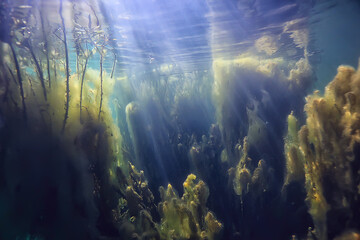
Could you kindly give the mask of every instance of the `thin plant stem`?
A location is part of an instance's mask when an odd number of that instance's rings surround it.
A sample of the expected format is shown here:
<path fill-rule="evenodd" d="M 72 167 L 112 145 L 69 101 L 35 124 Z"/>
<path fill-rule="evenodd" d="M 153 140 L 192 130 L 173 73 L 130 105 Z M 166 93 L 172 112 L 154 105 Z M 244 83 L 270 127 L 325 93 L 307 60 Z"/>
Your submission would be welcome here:
<path fill-rule="evenodd" d="M 66 37 L 66 31 L 64 18 L 62 13 L 63 9 L 63 0 L 60 0 L 60 4 L 59 13 L 61 19 L 63 34 L 63 39 L 65 50 L 65 56 L 66 60 L 65 64 L 66 74 L 66 94 L 65 113 L 62 128 L 61 132 L 63 133 L 65 129 L 66 124 L 68 117 L 69 110 L 70 94 L 70 88 L 69 83 L 70 79 L 69 66 L 69 62 L 68 49 Z"/>
<path fill-rule="evenodd" d="M 32 57 L 34 61 L 37 71 L 39 75 L 40 81 L 43 89 L 43 93 L 44 95 L 45 101 L 47 101 L 47 97 L 45 84 L 42 70 L 40 65 L 30 44 L 29 42 L 28 44 L 29 50 Z"/>
<path fill-rule="evenodd" d="M 82 122 L 82 101 L 83 89 L 85 74 L 86 70 L 89 57 L 86 57 L 84 68 L 82 74 L 81 82 L 80 97 L 80 122 Z"/>
<path fill-rule="evenodd" d="M 103 54 L 104 53 L 100 52 L 100 81 L 101 79 L 100 86 L 101 90 L 100 97 L 100 103 L 98 119 L 100 122 L 101 109 L 102 109 L 103 93 Z"/>
<path fill-rule="evenodd" d="M 50 66 L 49 53 L 48 49 L 48 45 L 47 38 L 45 33 L 45 29 L 43 15 L 41 9 L 40 12 L 40 17 L 42 29 L 42 32 L 44 40 L 44 46 L 46 54 L 47 66 L 48 81 L 48 85 L 50 89 L 51 87 L 51 83 Z"/>
<path fill-rule="evenodd" d="M 15 64 L 17 74 L 20 88 L 20 92 L 22 100 L 22 107 L 23 117 L 26 122 L 27 120 L 27 116 L 25 100 L 23 86 L 23 81 L 21 76 L 20 67 L 17 58 L 15 50 L 13 46 L 10 41 L 10 43 L 9 44 L 12 52 Z"/>
<path fill-rule="evenodd" d="M 112 79 L 113 77 L 114 72 L 116 64 L 117 56 L 118 55 L 114 54 L 114 62 L 113 63 L 112 70 L 110 78 Z"/>

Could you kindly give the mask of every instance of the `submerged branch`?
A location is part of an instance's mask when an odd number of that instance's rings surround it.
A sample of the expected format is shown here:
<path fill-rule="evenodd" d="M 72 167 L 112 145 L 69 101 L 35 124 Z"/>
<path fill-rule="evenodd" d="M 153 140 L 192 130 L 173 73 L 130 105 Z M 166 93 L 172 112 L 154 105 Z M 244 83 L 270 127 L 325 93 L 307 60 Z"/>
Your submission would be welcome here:
<path fill-rule="evenodd" d="M 67 45 L 66 34 L 65 23 L 64 18 L 62 13 L 63 7 L 63 0 L 60 0 L 60 4 L 59 13 L 61 19 L 63 35 L 63 39 L 65 50 L 65 56 L 66 60 L 65 64 L 66 72 L 66 97 L 65 110 L 65 114 L 63 122 L 62 131 L 61 129 L 62 134 L 64 132 L 68 116 L 69 111 L 70 93 L 69 78 L 70 80 L 69 65 L 68 47 Z"/>
<path fill-rule="evenodd" d="M 23 87 L 23 83 L 21 75 L 20 68 L 17 58 L 15 50 L 11 42 L 9 42 L 10 47 L 12 52 L 15 64 L 17 74 L 20 87 L 20 92 L 22 101 L 23 111 L 23 117 L 26 122 L 27 119 L 26 107 L 25 100 Z"/>

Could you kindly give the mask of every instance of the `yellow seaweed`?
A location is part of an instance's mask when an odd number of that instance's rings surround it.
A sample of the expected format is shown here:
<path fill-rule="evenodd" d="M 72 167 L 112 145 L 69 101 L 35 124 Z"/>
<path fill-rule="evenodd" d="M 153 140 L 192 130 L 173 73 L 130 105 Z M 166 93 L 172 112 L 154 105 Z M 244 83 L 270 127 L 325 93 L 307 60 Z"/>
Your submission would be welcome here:
<path fill-rule="evenodd" d="M 209 193 L 209 191 L 205 183 L 201 180 L 195 183 L 196 177 L 194 174 L 190 174 L 183 184 L 184 188 L 184 195 L 180 198 L 169 183 L 166 191 L 162 186 L 160 189 L 160 193 L 162 200 L 158 206 L 161 217 L 161 223 L 157 226 L 161 239 L 214 239 L 216 235 L 220 232 L 222 225 L 206 207 L 206 203 Z"/>
<path fill-rule="evenodd" d="M 306 117 L 306 123 L 296 135 L 296 120 L 291 114 L 288 119 L 288 134 L 285 140 L 285 151 L 287 162 L 287 173 L 284 185 L 292 181 L 302 179 L 300 170 L 304 168 L 305 178 L 305 186 L 307 193 L 306 201 L 315 226 L 315 233 L 318 239 L 327 239 L 329 229 L 327 221 L 328 214 L 331 210 L 333 216 L 339 213 L 358 211 L 352 203 L 357 198 L 359 193 L 357 189 L 359 185 L 358 176 L 354 175 L 352 167 L 355 160 L 354 149 L 355 145 L 360 143 L 360 94 L 360 67 L 356 72 L 352 67 L 340 66 L 334 80 L 327 85 L 323 97 L 316 91 L 307 97 L 305 107 Z"/>

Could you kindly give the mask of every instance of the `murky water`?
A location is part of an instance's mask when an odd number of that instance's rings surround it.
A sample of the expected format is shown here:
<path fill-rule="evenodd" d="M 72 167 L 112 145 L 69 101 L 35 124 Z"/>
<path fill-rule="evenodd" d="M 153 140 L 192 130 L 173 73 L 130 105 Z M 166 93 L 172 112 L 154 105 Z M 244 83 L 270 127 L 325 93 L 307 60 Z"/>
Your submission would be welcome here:
<path fill-rule="evenodd" d="M 209 1 L 107 0 L 81 0 L 21 1 L 0 2 L 0 239 L 321 239 L 360 239 L 360 201 L 360 73 L 357 69 L 360 55 L 360 3 L 354 0 L 334 1 L 317 0 L 291 1 L 269 0 Z"/>

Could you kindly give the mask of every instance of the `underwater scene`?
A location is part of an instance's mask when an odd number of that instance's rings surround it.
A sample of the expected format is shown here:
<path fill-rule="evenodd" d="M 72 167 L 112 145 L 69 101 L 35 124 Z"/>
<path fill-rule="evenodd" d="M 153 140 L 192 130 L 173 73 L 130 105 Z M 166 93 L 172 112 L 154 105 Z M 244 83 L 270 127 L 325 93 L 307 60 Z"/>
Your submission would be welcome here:
<path fill-rule="evenodd" d="M 331 240 L 360 240 L 360 1 L 353 0 L 1 0 L 0 5 L 0 240 L 116 240 L 253 240 Z"/>

